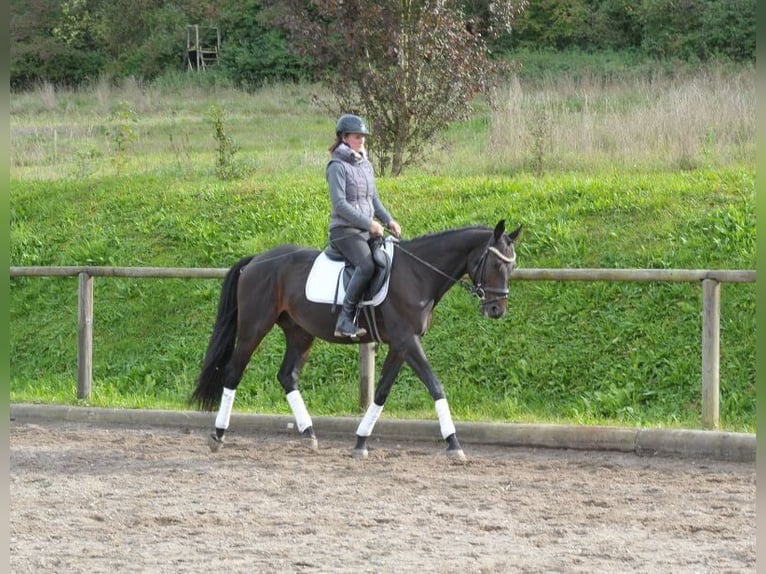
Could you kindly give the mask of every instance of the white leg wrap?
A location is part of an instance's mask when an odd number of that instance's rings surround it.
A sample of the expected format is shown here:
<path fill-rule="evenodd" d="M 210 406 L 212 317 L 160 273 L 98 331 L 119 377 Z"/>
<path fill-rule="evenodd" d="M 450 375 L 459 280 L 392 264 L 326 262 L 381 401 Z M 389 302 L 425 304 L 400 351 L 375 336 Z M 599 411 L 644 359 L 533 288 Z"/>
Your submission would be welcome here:
<path fill-rule="evenodd" d="M 306 408 L 300 392 L 297 389 L 287 394 L 286 397 L 294 415 L 299 432 L 303 432 L 308 427 L 312 426 L 312 420 Z"/>
<path fill-rule="evenodd" d="M 363 437 L 369 437 L 384 407 L 376 404 L 373 401 L 368 408 L 364 416 L 357 429 L 356 434 Z"/>
<path fill-rule="evenodd" d="M 236 390 L 227 388 L 224 387 L 219 409 L 215 423 L 215 428 L 226 430 L 229 426 L 231 413 Z"/>
<path fill-rule="evenodd" d="M 442 437 L 445 439 L 456 431 L 450 412 L 450 410 L 446 398 L 435 401 L 435 405 L 440 425 Z"/>

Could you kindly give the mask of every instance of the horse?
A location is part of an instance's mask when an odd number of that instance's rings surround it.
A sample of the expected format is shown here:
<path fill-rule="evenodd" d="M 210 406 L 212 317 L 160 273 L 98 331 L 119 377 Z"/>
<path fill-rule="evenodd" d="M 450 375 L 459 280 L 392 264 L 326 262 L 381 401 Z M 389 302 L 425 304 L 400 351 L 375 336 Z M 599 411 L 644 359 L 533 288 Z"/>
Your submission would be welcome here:
<path fill-rule="evenodd" d="M 209 435 L 209 446 L 214 452 L 223 445 L 237 388 L 252 355 L 268 332 L 277 324 L 284 332 L 286 347 L 277 378 L 283 388 L 295 419 L 298 432 L 313 450 L 318 447 L 315 430 L 299 389 L 299 377 L 315 338 L 339 344 L 372 343 L 372 329 L 388 348 L 372 401 L 358 426 L 352 456 L 365 459 L 368 455 L 367 443 L 402 366 L 408 363 L 433 398 L 447 457 L 465 460 L 442 384 L 434 373 L 421 345 L 421 338 L 427 331 L 435 307 L 451 287 L 458 283 L 479 299 L 480 309 L 485 318 L 500 319 L 506 312 L 509 279 L 516 263 L 515 243 L 521 234 L 522 226 L 507 234 L 504 220 L 500 220 L 495 227 L 471 226 L 434 233 L 395 243 L 396 256 L 392 259 L 387 295 L 368 318 L 360 317 L 360 325 L 367 328 L 367 334 L 355 339 L 336 337 L 333 333 L 338 311 L 335 306 L 308 300 L 305 292 L 306 280 L 320 250 L 292 245 L 280 245 L 260 254 L 242 258 L 227 271 L 223 281 L 216 319 L 197 382 L 190 401 L 204 411 L 212 411 L 218 404 L 213 433 Z"/>

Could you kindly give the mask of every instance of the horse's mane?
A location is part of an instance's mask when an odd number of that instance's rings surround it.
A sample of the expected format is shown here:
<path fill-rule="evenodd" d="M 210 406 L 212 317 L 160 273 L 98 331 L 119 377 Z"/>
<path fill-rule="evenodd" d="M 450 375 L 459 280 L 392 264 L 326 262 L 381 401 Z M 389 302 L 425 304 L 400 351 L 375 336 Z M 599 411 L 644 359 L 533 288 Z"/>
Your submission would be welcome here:
<path fill-rule="evenodd" d="M 442 240 L 455 234 L 470 231 L 479 231 L 490 232 L 491 229 L 483 225 L 472 225 L 465 227 L 434 232 L 430 233 L 410 239 L 401 241 L 401 245 L 405 247 L 409 245 L 417 245 L 422 242 L 429 242 L 433 240 Z"/>

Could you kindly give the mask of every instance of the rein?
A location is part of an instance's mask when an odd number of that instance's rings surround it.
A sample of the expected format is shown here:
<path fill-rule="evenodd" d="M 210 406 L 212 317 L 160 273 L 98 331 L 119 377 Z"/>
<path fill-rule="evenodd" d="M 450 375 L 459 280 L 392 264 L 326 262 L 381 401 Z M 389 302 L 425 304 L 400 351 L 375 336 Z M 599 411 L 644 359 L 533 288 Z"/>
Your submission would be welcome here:
<path fill-rule="evenodd" d="M 395 248 L 408 255 L 426 267 L 434 271 L 454 283 L 458 284 L 472 294 L 477 296 L 477 289 L 472 285 L 461 278 L 457 279 L 448 274 L 404 248 L 397 242 L 395 244 Z"/>

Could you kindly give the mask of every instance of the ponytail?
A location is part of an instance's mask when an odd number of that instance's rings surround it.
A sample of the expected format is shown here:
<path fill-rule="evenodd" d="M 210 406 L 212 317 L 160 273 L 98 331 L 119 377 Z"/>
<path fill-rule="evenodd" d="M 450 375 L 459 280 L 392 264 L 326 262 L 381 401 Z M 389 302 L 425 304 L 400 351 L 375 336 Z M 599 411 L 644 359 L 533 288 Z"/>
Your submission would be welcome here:
<path fill-rule="evenodd" d="M 333 153 L 343 141 L 342 138 L 342 134 L 338 133 L 340 134 L 337 134 L 336 138 L 332 145 L 330 147 L 328 152 Z"/>

